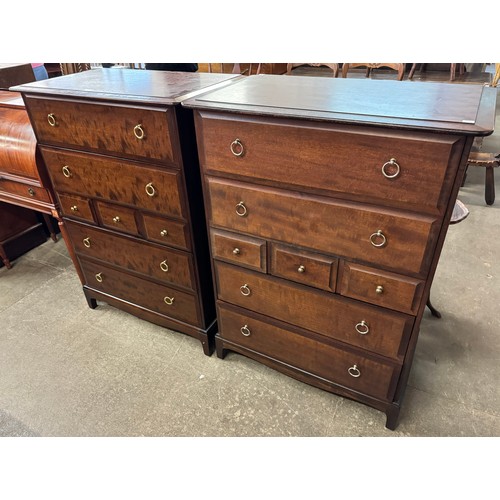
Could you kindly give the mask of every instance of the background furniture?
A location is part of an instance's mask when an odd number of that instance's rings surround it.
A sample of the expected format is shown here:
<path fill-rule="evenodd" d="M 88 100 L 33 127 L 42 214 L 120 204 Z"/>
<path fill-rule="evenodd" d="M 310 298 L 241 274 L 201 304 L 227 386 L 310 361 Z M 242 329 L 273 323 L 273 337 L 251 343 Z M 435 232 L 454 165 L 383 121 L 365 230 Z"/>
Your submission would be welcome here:
<path fill-rule="evenodd" d="M 368 77 L 373 69 L 380 68 L 384 67 L 393 69 L 398 72 L 398 79 L 400 82 L 403 78 L 405 69 L 405 63 L 343 63 L 342 68 L 342 77 L 346 78 L 348 73 L 350 69 L 358 67 L 366 67 L 366 77 Z"/>
<path fill-rule="evenodd" d="M 0 90 L 8 90 L 11 86 L 24 83 L 31 82 L 35 79 L 32 67 L 30 63 L 0 63 Z"/>
<path fill-rule="evenodd" d="M 457 66 L 458 64 L 459 75 L 463 75 L 464 74 L 466 70 L 465 65 L 464 63 L 451 63 L 450 66 L 450 81 L 454 81 L 456 77 L 456 72 Z M 408 79 L 411 80 L 413 77 L 416 70 L 417 64 L 418 63 L 413 63 L 409 73 Z M 425 71 L 425 68 L 426 64 L 424 63 L 420 63 L 420 71 Z"/>
<path fill-rule="evenodd" d="M 339 73 L 339 64 L 337 63 L 288 63 L 287 66 L 287 74 L 292 74 L 292 70 L 297 67 L 304 66 L 308 66 L 319 67 L 323 66 L 328 67 L 333 70 L 333 77 L 337 77 Z"/>
<path fill-rule="evenodd" d="M 307 383 L 385 411 L 388 429 L 395 429 L 412 361 L 421 321 L 474 136 L 491 133 L 494 124 L 496 91 L 489 88 L 418 83 L 403 86 L 394 81 L 383 81 L 298 77 L 292 79 L 262 75 L 243 79 L 233 85 L 183 102 L 184 106 L 194 108 L 216 286 L 219 331 L 215 338 L 218 357 L 224 357 L 228 350 L 239 352 Z M 448 99 L 438 110 L 432 104 L 442 92 Z"/>
<path fill-rule="evenodd" d="M 194 95 L 213 86 L 224 84 L 239 76 L 153 71 L 111 68 L 81 72 L 15 88 L 22 92 L 61 208 L 65 229 L 64 236 L 77 262 L 77 268 L 89 306 L 94 309 L 101 300 L 144 319 L 200 339 L 206 354 L 210 354 L 216 325 L 214 303 L 192 113 L 179 105 L 185 95 Z"/>
<path fill-rule="evenodd" d="M 474 152 L 471 152 L 468 159 L 468 166 L 481 167 L 485 167 L 485 200 L 487 205 L 493 205 L 495 200 L 495 192 L 494 169 L 500 165 L 500 153 Z"/>

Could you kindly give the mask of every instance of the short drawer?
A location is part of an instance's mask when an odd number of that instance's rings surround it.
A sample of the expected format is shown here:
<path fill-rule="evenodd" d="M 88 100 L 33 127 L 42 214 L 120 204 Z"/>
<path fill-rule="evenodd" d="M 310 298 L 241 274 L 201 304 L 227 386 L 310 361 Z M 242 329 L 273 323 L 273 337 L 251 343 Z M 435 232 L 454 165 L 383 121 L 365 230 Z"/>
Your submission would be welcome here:
<path fill-rule="evenodd" d="M 123 235 L 117 234 L 98 228 L 66 220 L 66 227 L 76 252 L 84 257 L 98 259 L 160 281 L 172 283 L 190 289 L 195 289 L 195 281 L 193 275 L 193 267 L 191 255 L 184 252 L 153 244 Z"/>
<path fill-rule="evenodd" d="M 263 238 L 278 240 L 289 244 L 360 260 L 407 274 L 425 276 L 429 266 L 439 230 L 439 219 L 405 212 L 378 208 L 374 206 L 344 202 L 323 197 L 300 195 L 286 190 L 267 188 L 250 184 L 229 181 L 208 177 L 208 188 L 210 200 L 209 212 L 210 224 L 216 227 L 244 233 Z"/>
<path fill-rule="evenodd" d="M 188 250 L 190 249 L 189 231 L 186 224 L 172 220 L 147 214 L 143 214 L 143 219 L 146 231 L 146 235 L 149 240 Z"/>
<path fill-rule="evenodd" d="M 33 186 L 19 182 L 4 179 L 0 179 L 0 191 L 3 191 L 13 195 L 20 196 L 27 199 L 31 201 L 39 201 L 45 203 L 52 203 L 50 196 L 46 188 L 41 187 Z"/>
<path fill-rule="evenodd" d="M 412 316 L 376 307 L 354 300 L 289 282 L 285 280 L 257 273 L 224 263 L 215 262 L 218 299 L 235 305 L 364 349 L 401 361 L 403 357 L 414 320 Z"/>
<path fill-rule="evenodd" d="M 100 217 L 103 226 L 112 229 L 136 235 L 139 235 L 135 217 L 135 210 L 108 203 L 100 202 L 96 202 Z"/>
<path fill-rule="evenodd" d="M 95 222 L 94 217 L 91 210 L 90 201 L 86 198 L 81 197 L 74 195 L 58 194 L 61 210 L 63 215 L 68 217 L 81 219 L 89 222 L 94 223 Z"/>
<path fill-rule="evenodd" d="M 424 285 L 424 281 L 392 273 L 382 271 L 361 265 L 343 261 L 341 265 L 340 289 L 339 293 L 345 296 L 360 300 L 406 313 L 415 315 L 419 307 Z"/>
<path fill-rule="evenodd" d="M 237 235 L 229 232 L 215 230 L 211 230 L 211 241 L 213 258 L 234 263 L 257 271 L 266 272 L 266 241 L 241 235 Z"/>
<path fill-rule="evenodd" d="M 181 176 L 180 171 L 150 168 L 140 163 L 128 162 L 97 155 L 65 152 L 47 148 L 42 148 L 42 153 L 51 177 L 55 189 L 60 192 L 73 193 L 89 197 L 95 197 L 113 202 L 117 200 L 124 204 L 169 215 L 173 217 L 182 218 L 184 213 L 181 195 Z"/>
<path fill-rule="evenodd" d="M 87 286 L 104 293 L 166 316 L 197 326 L 201 326 L 196 297 L 188 293 L 149 281 L 109 267 L 105 265 L 80 259 L 81 266 Z"/>
<path fill-rule="evenodd" d="M 377 201 L 404 207 L 411 204 L 420 211 L 440 214 L 446 206 L 446 194 L 457 170 L 463 145 L 463 138 L 447 135 L 440 135 L 417 132 L 379 131 L 365 127 L 317 125 L 301 121 L 276 123 L 261 119 L 241 119 L 226 115 L 202 113 L 197 124 L 203 135 L 200 151 L 201 162 L 206 173 L 221 173 L 250 179 L 277 182 L 292 189 L 321 191 Z"/>
<path fill-rule="evenodd" d="M 401 366 L 379 360 L 370 359 L 360 352 L 355 352 L 313 339 L 288 325 L 277 322 L 270 322 L 263 317 L 228 308 L 219 304 L 219 334 L 222 338 L 319 377 L 354 390 L 382 400 L 392 400 Z"/>
<path fill-rule="evenodd" d="M 270 272 L 272 275 L 288 279 L 314 287 L 334 292 L 335 291 L 338 265 L 338 259 L 319 254 L 296 249 L 282 245 L 276 244 L 271 244 L 271 267 Z"/>
<path fill-rule="evenodd" d="M 77 148 L 93 152 L 106 153 L 135 158 L 144 158 L 174 165 L 177 161 L 174 154 L 176 139 L 174 112 L 169 108 L 156 110 L 139 107 L 129 107 L 67 100 L 27 97 L 25 100 L 38 141 L 42 144 Z"/>

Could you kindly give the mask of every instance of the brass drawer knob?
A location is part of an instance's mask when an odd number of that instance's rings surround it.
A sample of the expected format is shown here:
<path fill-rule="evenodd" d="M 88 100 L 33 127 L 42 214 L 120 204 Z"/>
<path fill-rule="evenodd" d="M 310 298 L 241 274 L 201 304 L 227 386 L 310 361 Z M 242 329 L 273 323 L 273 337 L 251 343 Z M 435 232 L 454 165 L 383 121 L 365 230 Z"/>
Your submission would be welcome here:
<path fill-rule="evenodd" d="M 375 292 L 378 294 L 382 294 L 384 291 L 384 290 L 383 286 L 379 285 L 376 288 Z"/>
<path fill-rule="evenodd" d="M 355 327 L 356 330 L 359 334 L 364 335 L 368 334 L 369 332 L 369 325 L 364 321 L 366 320 L 362 320 L 362 321 L 356 324 Z"/>
<path fill-rule="evenodd" d="M 248 288 L 248 284 L 245 284 L 240 287 L 241 294 L 245 296 L 249 296 L 251 293 L 251 291 L 249 287 Z"/>
<path fill-rule="evenodd" d="M 238 248 L 234 248 L 232 252 L 235 255 L 239 255 L 240 253 L 240 249 Z"/>
<path fill-rule="evenodd" d="M 50 126 L 55 127 L 57 124 L 56 118 L 54 114 L 52 113 L 51 113 L 47 115 L 47 120 Z"/>
<path fill-rule="evenodd" d="M 165 260 L 160 263 L 160 267 L 163 272 L 168 272 L 169 268 L 168 264 L 167 264 L 166 260 Z"/>
<path fill-rule="evenodd" d="M 304 265 L 300 265 L 297 270 L 300 273 L 304 273 L 305 271 L 306 270 Z"/>
<path fill-rule="evenodd" d="M 145 186 L 145 190 L 148 196 L 152 197 L 155 196 L 156 192 L 156 191 L 152 183 L 152 181 Z"/>
<path fill-rule="evenodd" d="M 138 124 L 134 127 L 133 131 L 135 136 L 138 140 L 143 140 L 145 137 L 145 133 L 143 127 L 142 129 L 142 124 Z"/>
<path fill-rule="evenodd" d="M 243 145 L 240 140 L 240 139 L 236 138 L 230 145 L 230 149 L 233 155 L 237 157 L 241 157 L 244 153 L 244 149 Z"/>
<path fill-rule="evenodd" d="M 77 205 L 73 205 L 75 206 L 71 206 L 70 209 L 73 212 L 77 212 L 78 210 L 78 209 Z"/>
<path fill-rule="evenodd" d="M 85 247 L 90 248 L 91 244 L 90 239 L 89 237 L 83 239 L 83 243 Z"/>
<path fill-rule="evenodd" d="M 33 197 L 34 195 L 35 197 L 35 191 L 31 188 L 28 189 L 28 194 Z"/>
<path fill-rule="evenodd" d="M 379 248 L 385 246 L 387 242 L 387 239 L 383 232 L 379 228 L 375 233 L 371 234 L 370 239 L 371 244 L 375 247 Z"/>
<path fill-rule="evenodd" d="M 241 217 L 245 217 L 247 215 L 248 211 L 243 201 L 240 201 L 236 206 L 236 214 Z"/>
<path fill-rule="evenodd" d="M 348 367 L 348 372 L 352 377 L 356 378 L 360 377 L 361 373 L 356 364 L 349 368 Z"/>
<path fill-rule="evenodd" d="M 63 166 L 62 168 L 62 172 L 65 177 L 68 178 L 72 177 L 72 174 L 68 166 Z"/>
<path fill-rule="evenodd" d="M 384 176 L 388 179 L 393 179 L 398 177 L 400 173 L 401 170 L 399 164 L 397 163 L 395 158 L 392 158 L 382 166 L 382 172 Z"/>
<path fill-rule="evenodd" d="M 168 234 L 168 233 L 167 229 L 163 229 L 160 233 L 160 234 L 162 237 L 166 237 Z"/>
<path fill-rule="evenodd" d="M 95 275 L 95 279 L 100 283 L 103 281 L 102 274 L 103 273 L 98 273 Z"/>
<path fill-rule="evenodd" d="M 241 334 L 247 337 L 251 335 L 251 332 L 247 325 L 246 324 L 240 328 L 240 332 L 243 333 Z"/>
<path fill-rule="evenodd" d="M 114 218 L 112 219 L 114 223 L 119 223 L 120 221 L 120 217 L 118 216 L 114 216 L 116 217 L 112 217 Z"/>
<path fill-rule="evenodd" d="M 174 297 L 170 297 L 166 296 L 164 297 L 164 301 L 168 306 L 172 305 L 174 301 Z"/>

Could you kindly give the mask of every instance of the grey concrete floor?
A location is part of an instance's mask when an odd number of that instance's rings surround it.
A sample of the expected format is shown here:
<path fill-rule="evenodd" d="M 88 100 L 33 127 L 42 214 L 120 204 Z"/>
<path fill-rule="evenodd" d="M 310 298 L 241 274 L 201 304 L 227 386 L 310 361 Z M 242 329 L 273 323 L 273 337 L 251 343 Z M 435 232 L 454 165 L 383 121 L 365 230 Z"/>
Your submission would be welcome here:
<path fill-rule="evenodd" d="M 63 240 L 47 242 L 16 260 L 13 269 L 0 268 L 0 436 L 306 436 L 310 437 L 351 436 L 500 436 L 500 260 L 500 194 L 494 206 L 486 206 L 484 199 L 484 169 L 470 169 L 465 185 L 458 195 L 471 212 L 466 220 L 450 227 L 432 288 L 432 302 L 443 314 L 442 319 L 433 318 L 426 310 L 397 431 L 385 430 L 385 415 L 374 409 L 306 385 L 235 353 L 229 353 L 224 360 L 204 355 L 200 343 L 191 337 L 147 323 L 103 303 L 95 310 L 89 310 Z M 483 150 L 500 151 L 500 124 L 497 133 L 484 141 Z"/>

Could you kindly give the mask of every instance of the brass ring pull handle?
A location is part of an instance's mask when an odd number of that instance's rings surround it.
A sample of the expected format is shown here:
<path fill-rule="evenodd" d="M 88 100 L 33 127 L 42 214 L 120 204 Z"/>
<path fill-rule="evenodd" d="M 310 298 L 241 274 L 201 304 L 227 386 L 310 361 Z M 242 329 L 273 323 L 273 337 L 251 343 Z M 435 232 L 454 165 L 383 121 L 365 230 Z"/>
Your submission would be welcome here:
<path fill-rule="evenodd" d="M 247 337 L 251 335 L 251 332 L 247 325 L 245 324 L 244 326 L 240 328 L 240 332 L 243 333 L 241 334 Z"/>
<path fill-rule="evenodd" d="M 297 270 L 300 273 L 304 273 L 306 269 L 304 265 L 300 265 Z"/>
<path fill-rule="evenodd" d="M 63 166 L 62 168 L 62 172 L 65 177 L 69 178 L 73 175 L 72 174 L 68 166 Z"/>
<path fill-rule="evenodd" d="M 245 296 L 249 296 L 251 293 L 251 291 L 247 284 L 244 284 L 244 285 L 240 287 L 241 294 Z"/>
<path fill-rule="evenodd" d="M 168 272 L 169 268 L 168 264 L 167 264 L 166 260 L 165 260 L 160 263 L 160 267 L 163 272 Z"/>
<path fill-rule="evenodd" d="M 174 297 L 170 297 L 166 296 L 164 297 L 164 301 L 168 306 L 172 305 L 174 301 Z"/>
<path fill-rule="evenodd" d="M 114 218 L 112 219 L 114 223 L 119 223 L 120 221 L 120 217 L 118 216 L 114 216 L 116 217 L 112 217 Z"/>
<path fill-rule="evenodd" d="M 368 334 L 369 332 L 369 326 L 363 319 L 362 321 L 356 324 L 355 327 L 356 330 L 359 334 L 364 335 Z"/>
<path fill-rule="evenodd" d="M 378 248 L 381 247 L 385 246 L 387 242 L 387 237 L 383 234 L 382 230 L 377 230 L 377 232 L 373 233 L 370 237 L 370 241 L 372 245 Z M 378 243 L 376 241 L 380 240 Z"/>
<path fill-rule="evenodd" d="M 100 283 L 103 281 L 102 274 L 103 273 L 98 273 L 95 275 L 95 279 Z"/>
<path fill-rule="evenodd" d="M 145 190 L 148 196 L 152 197 L 155 196 L 156 192 L 156 191 L 152 183 L 152 181 L 145 186 Z"/>
<path fill-rule="evenodd" d="M 348 372 L 352 377 L 356 378 L 360 377 L 361 373 L 356 364 L 349 368 L 348 367 Z"/>
<path fill-rule="evenodd" d="M 139 140 L 143 140 L 145 137 L 145 133 L 143 127 L 142 129 L 142 124 L 139 124 L 135 126 L 133 130 L 135 137 Z"/>
<path fill-rule="evenodd" d="M 241 253 L 239 248 L 234 248 L 232 252 L 235 255 L 239 255 Z"/>
<path fill-rule="evenodd" d="M 33 197 L 34 195 L 35 197 L 35 191 L 31 188 L 29 188 L 28 191 L 29 195 Z"/>
<path fill-rule="evenodd" d="M 244 149 L 243 145 L 240 140 L 240 139 L 236 138 L 232 143 L 231 142 L 230 149 L 233 155 L 237 157 L 241 157 L 244 153 Z"/>
<path fill-rule="evenodd" d="M 384 163 L 381 170 L 382 170 L 383 175 L 388 179 L 392 179 L 398 177 L 400 174 L 401 169 L 395 158 L 391 158 L 388 162 Z"/>
<path fill-rule="evenodd" d="M 163 229 L 160 233 L 160 234 L 162 237 L 166 237 L 168 234 L 168 233 L 167 229 Z"/>
<path fill-rule="evenodd" d="M 75 205 L 73 206 L 71 206 L 70 209 L 72 212 L 76 212 L 78 211 L 78 207 Z"/>
<path fill-rule="evenodd" d="M 240 201 L 236 206 L 236 214 L 241 217 L 245 217 L 247 215 L 248 211 L 243 201 Z"/>
<path fill-rule="evenodd" d="M 375 292 L 378 294 L 382 294 L 384 291 L 384 290 L 383 286 L 379 285 L 376 288 Z"/>
<path fill-rule="evenodd" d="M 50 126 L 55 127 L 57 124 L 56 118 L 54 114 L 52 113 L 51 113 L 47 115 L 47 120 Z"/>
<path fill-rule="evenodd" d="M 85 247 L 90 248 L 91 244 L 90 239 L 89 237 L 83 239 L 83 243 Z"/>

